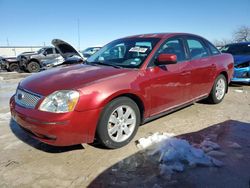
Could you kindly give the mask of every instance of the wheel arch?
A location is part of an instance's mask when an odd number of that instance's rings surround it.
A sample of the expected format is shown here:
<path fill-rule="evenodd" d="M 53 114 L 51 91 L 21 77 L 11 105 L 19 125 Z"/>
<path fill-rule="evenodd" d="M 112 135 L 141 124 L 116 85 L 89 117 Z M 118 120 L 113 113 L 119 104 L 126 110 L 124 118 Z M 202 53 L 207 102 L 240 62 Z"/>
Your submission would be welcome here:
<path fill-rule="evenodd" d="M 134 101 L 137 105 L 140 111 L 140 118 L 141 122 L 143 121 L 144 117 L 145 107 L 144 103 L 141 98 L 137 95 L 132 93 L 123 93 L 125 94 L 121 94 L 115 97 L 108 101 L 110 102 L 115 99 L 121 97 L 127 97 Z"/>
<path fill-rule="evenodd" d="M 143 118 L 144 120 L 145 114 L 146 105 L 145 101 L 142 96 L 139 95 L 135 93 L 127 91 L 124 91 L 122 92 L 115 93 L 111 95 L 104 100 L 100 106 L 104 107 L 109 103 L 115 99 L 119 98 L 120 97 L 127 97 L 135 102 L 138 107 L 140 111 L 140 115 L 141 117 L 140 119 L 142 123 Z"/>
<path fill-rule="evenodd" d="M 217 76 L 221 75 L 225 76 L 227 83 L 226 94 L 228 92 L 228 88 L 229 80 L 228 81 L 229 77 L 228 79 L 228 73 L 225 71 L 221 71 Z"/>
<path fill-rule="evenodd" d="M 10 71 L 14 71 L 10 69 L 11 66 L 16 65 L 18 68 L 18 72 L 20 69 L 20 67 L 18 62 L 10 62 L 9 61 L 7 70 Z"/>
<path fill-rule="evenodd" d="M 30 59 L 27 64 L 27 65 L 32 62 L 37 62 L 41 68 L 41 66 L 40 61 L 36 59 L 32 58 L 34 59 Z"/>

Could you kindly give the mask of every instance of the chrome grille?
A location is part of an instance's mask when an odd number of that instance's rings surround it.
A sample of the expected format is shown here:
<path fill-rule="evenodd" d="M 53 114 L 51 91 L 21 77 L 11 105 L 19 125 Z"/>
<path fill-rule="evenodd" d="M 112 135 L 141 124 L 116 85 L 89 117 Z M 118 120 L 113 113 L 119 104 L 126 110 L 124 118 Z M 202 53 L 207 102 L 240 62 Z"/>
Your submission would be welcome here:
<path fill-rule="evenodd" d="M 19 105 L 26 108 L 30 108 L 34 109 L 37 104 L 39 101 L 41 97 L 37 94 L 35 94 L 31 92 L 19 89 L 17 89 L 15 96 L 15 102 Z"/>

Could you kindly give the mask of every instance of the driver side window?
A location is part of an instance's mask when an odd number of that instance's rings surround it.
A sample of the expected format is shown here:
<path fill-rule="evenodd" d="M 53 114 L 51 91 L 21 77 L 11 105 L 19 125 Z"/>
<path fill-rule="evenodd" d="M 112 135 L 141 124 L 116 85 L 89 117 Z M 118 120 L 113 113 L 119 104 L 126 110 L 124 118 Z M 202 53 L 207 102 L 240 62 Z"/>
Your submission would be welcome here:
<path fill-rule="evenodd" d="M 157 55 L 164 54 L 175 54 L 177 57 L 177 62 L 179 62 L 185 60 L 185 54 L 184 49 L 182 43 L 183 42 L 179 39 L 169 39 L 171 40 L 167 40 L 162 46 L 159 50 L 157 54 Z"/>
<path fill-rule="evenodd" d="M 45 51 L 47 55 L 53 54 L 53 49 L 51 48 L 47 48 L 49 49 L 45 49 L 47 50 Z"/>

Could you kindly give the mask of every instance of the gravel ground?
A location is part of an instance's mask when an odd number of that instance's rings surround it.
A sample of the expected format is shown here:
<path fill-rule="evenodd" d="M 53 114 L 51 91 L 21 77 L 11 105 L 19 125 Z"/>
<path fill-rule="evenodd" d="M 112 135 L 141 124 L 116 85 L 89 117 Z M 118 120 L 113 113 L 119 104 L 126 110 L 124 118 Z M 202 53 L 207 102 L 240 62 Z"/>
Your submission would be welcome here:
<path fill-rule="evenodd" d="M 226 96 L 223 102 L 217 105 L 212 105 L 200 102 L 146 124 L 140 127 L 134 140 L 128 145 L 120 149 L 114 150 L 108 150 L 100 147 L 94 144 L 90 145 L 86 144 L 69 147 L 53 147 L 39 142 L 31 138 L 27 135 L 17 126 L 15 122 L 10 120 L 10 115 L 8 105 L 8 101 L 10 97 L 15 91 L 16 86 L 20 80 L 29 75 L 25 73 L 12 73 L 0 72 L 0 187 L 84 187 L 88 186 L 93 187 L 102 187 L 108 184 L 103 184 L 102 176 L 110 169 L 129 157 L 134 156 L 139 152 L 138 148 L 136 148 L 135 141 L 142 137 L 144 137 L 151 133 L 158 132 L 170 132 L 178 135 L 182 135 L 202 130 L 224 122 L 234 122 L 234 126 L 239 122 L 249 127 L 250 119 L 250 86 L 244 85 L 234 85 L 229 88 L 229 92 Z M 124 175 L 118 178 L 119 182 L 115 185 L 124 187 L 128 186 L 127 181 L 132 181 Z M 152 184 L 153 178 L 150 184 L 150 177 L 144 177 L 148 180 L 146 186 L 158 186 L 160 184 Z M 111 180 L 118 177 L 104 175 Z M 133 165 L 136 160 L 130 160 L 129 164 Z M 166 181 L 157 178 L 155 181 Z M 218 187 L 214 181 L 214 187 Z M 206 185 L 198 184 L 203 187 Z M 152 171 L 153 174 L 158 172 Z M 250 176 L 250 169 L 248 173 Z"/>

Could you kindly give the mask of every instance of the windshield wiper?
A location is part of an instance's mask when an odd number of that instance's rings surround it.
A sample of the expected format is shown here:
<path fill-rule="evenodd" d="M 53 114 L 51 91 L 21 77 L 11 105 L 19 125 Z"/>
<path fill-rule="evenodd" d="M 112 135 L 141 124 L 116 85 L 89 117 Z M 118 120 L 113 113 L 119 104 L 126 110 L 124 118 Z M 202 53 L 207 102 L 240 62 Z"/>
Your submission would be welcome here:
<path fill-rule="evenodd" d="M 120 68 L 118 69 L 123 68 L 122 66 L 114 65 L 115 64 L 105 63 L 100 61 L 90 62 L 86 61 L 85 63 L 89 65 L 98 65 L 111 66 L 115 68 Z"/>

